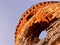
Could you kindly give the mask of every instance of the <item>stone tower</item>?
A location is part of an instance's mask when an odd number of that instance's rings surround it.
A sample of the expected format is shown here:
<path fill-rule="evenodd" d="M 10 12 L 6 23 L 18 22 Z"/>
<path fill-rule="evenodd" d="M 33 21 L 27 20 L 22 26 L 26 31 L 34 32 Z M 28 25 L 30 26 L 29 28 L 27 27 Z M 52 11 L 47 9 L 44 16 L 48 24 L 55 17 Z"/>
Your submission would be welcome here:
<path fill-rule="evenodd" d="M 16 28 L 15 37 L 15 45 L 60 45 L 60 2 L 55 1 L 52 1 L 48 2 L 42 2 L 34 5 L 30 8 L 27 10 L 26 11 L 22 16 L 21 19 L 20 19 L 18 24 Z M 39 34 L 44 30 L 46 30 L 47 34 L 45 38 L 44 39 L 40 39 L 38 38 Z"/>

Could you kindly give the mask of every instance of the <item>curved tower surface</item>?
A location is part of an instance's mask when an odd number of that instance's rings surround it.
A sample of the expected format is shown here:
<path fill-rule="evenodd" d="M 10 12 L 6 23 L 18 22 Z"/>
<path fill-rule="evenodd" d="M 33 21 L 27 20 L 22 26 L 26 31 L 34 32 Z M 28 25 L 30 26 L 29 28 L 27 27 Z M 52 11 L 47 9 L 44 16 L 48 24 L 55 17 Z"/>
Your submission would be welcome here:
<path fill-rule="evenodd" d="M 25 13 L 24 13 L 19 21 L 19 22 L 16 28 L 15 37 L 15 45 L 60 45 L 60 2 L 56 1 L 49 1 L 47 2 L 42 2 L 34 5 L 30 8 L 25 11 Z M 38 38 L 40 33 L 44 30 L 46 30 L 47 34 L 45 38 L 44 39 L 40 39 Z M 43 34 L 43 36 L 44 36 L 44 35 Z"/>

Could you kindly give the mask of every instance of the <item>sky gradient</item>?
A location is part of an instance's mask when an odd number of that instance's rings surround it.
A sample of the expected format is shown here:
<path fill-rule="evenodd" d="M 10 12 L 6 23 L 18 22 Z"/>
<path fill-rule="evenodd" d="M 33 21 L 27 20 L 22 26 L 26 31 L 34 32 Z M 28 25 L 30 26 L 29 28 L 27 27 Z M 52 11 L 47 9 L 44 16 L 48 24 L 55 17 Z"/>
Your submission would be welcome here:
<path fill-rule="evenodd" d="M 14 35 L 16 27 L 21 16 L 25 11 L 33 5 L 39 2 L 47 1 L 45 0 L 0 0 L 0 45 L 14 45 Z M 59 0 L 55 0 L 57 1 Z M 48 1 L 49 1 L 50 0 L 48 0 Z M 44 35 L 44 34 L 43 33 L 43 35 Z"/>

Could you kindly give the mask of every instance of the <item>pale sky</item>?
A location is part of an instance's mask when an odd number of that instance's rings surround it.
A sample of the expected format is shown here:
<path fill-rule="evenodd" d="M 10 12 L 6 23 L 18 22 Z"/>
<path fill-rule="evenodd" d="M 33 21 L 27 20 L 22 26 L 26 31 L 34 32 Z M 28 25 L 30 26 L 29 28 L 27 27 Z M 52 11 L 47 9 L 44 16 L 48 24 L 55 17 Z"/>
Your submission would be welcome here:
<path fill-rule="evenodd" d="M 17 25 L 19 20 L 21 16 L 25 11 L 26 10 L 32 6 L 33 5 L 37 3 L 42 1 L 42 2 L 47 0 L 0 0 L 0 45 L 14 45 L 14 35 L 16 27 L 16 25 Z M 44 35 L 43 33 L 42 36 Z M 57 1 L 58 0 L 56 0 L 56 1 Z"/>

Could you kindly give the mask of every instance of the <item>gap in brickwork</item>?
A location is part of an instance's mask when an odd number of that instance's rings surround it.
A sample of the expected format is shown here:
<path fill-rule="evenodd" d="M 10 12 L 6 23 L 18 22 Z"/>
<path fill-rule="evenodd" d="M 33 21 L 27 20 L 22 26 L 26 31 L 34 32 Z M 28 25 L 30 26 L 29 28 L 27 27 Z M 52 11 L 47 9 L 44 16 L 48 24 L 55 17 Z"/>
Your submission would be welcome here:
<path fill-rule="evenodd" d="M 46 36 L 47 34 L 45 29 L 44 31 L 43 31 L 40 33 L 38 38 L 40 39 L 44 39 Z"/>

